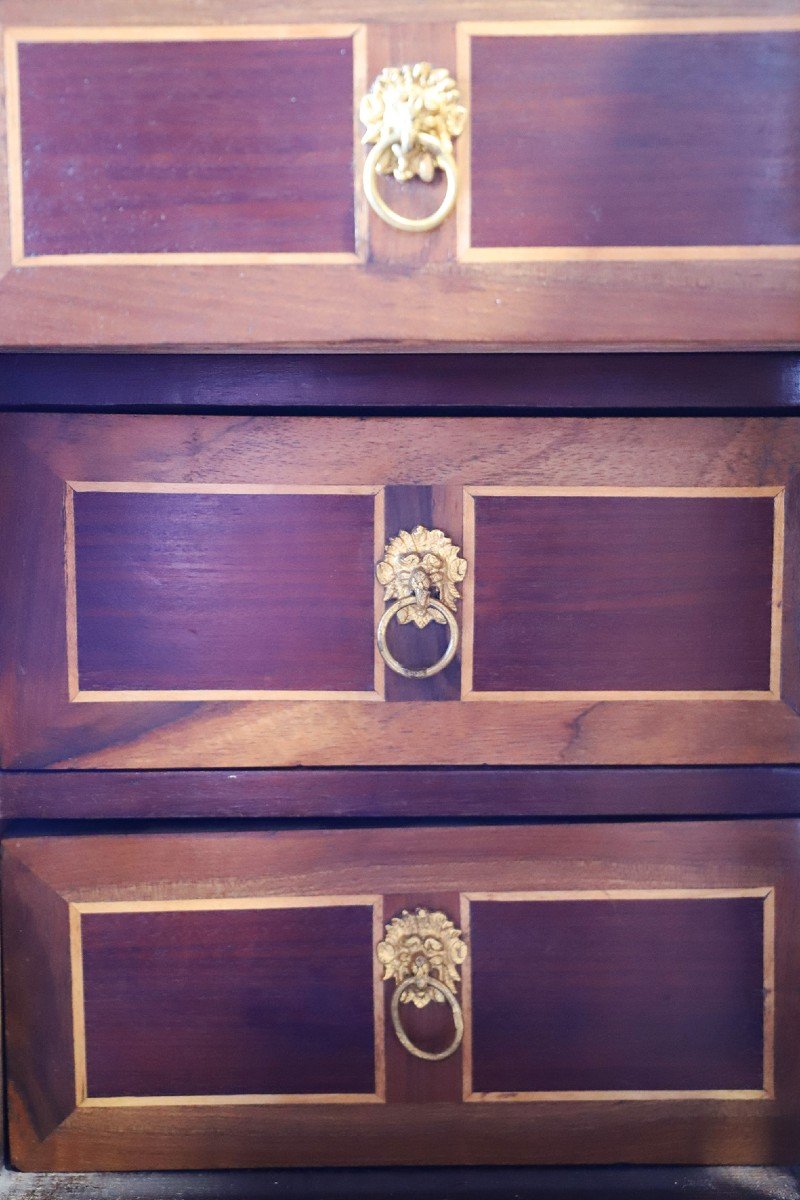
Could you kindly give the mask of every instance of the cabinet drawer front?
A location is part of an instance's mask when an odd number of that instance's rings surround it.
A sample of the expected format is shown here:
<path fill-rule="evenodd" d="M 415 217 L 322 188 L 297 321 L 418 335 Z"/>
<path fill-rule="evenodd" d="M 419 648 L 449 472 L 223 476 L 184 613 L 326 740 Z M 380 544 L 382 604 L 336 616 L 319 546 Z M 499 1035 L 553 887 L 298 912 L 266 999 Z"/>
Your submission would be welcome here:
<path fill-rule="evenodd" d="M 3 687 L 4 765 L 11 767 L 126 768 L 386 765 L 788 763 L 800 756 L 797 624 L 797 483 L 800 437 L 793 421 L 752 420 L 353 419 L 6 415 L 0 418 L 6 467 L 2 561 L 8 590 Z M 405 678 L 384 665 L 375 631 L 394 593 L 377 582 L 375 568 L 388 541 L 418 525 L 447 532 L 467 566 L 450 593 L 460 640 L 451 664 L 431 678 Z M 385 641 L 400 667 L 423 668 L 441 656 L 451 634 L 446 625 L 389 622 Z"/>
<path fill-rule="evenodd" d="M 17 838 L 6 843 L 4 912 L 12 1158 L 23 1169 L 106 1169 L 358 1163 L 631 1161 L 786 1162 L 796 1144 L 798 1107 L 796 972 L 799 968 L 797 822 L 758 822 L 547 826 Z M 392 959 L 378 945 L 403 911 L 445 914 L 467 947 L 449 981 L 454 1009 L 463 1014 L 464 1039 L 450 1056 L 433 1062 L 410 1053 L 394 1032 Z M 453 1038 L 449 1004 L 400 1005 L 401 1032 L 431 1055 Z"/>
<path fill-rule="evenodd" d="M 800 158 L 796 68 L 800 20 L 779 3 L 746 5 L 735 15 L 718 3 L 697 16 L 665 16 L 657 3 L 637 5 L 633 20 L 611 4 L 595 6 L 592 19 L 553 19 L 549 2 L 473 4 L 467 21 L 461 5 L 445 0 L 427 5 L 424 18 L 336 0 L 321 23 L 311 9 L 286 24 L 286 10 L 270 2 L 215 25 L 200 22 L 192 0 L 142 10 L 133 0 L 98 3 L 88 26 L 77 4 L 40 0 L 34 13 L 20 0 L 7 8 L 5 36 L 8 180 L 0 232 L 0 319 L 8 345 L 318 346 L 324 344 L 624 346 L 794 345 L 800 331 L 796 308 L 800 214 L 793 184 Z M 469 119 L 453 122 L 455 210 L 434 230 L 412 233 L 384 222 L 369 204 L 368 153 L 380 135 L 360 117 L 360 101 L 382 70 L 417 61 L 451 72 Z M 408 163 L 376 161 L 375 188 L 399 220 L 429 216 L 446 196 L 440 169 L 428 186 L 412 176 L 419 145 L 409 142 L 412 178 L 398 183 Z M 402 135 L 393 125 L 383 155 Z"/>

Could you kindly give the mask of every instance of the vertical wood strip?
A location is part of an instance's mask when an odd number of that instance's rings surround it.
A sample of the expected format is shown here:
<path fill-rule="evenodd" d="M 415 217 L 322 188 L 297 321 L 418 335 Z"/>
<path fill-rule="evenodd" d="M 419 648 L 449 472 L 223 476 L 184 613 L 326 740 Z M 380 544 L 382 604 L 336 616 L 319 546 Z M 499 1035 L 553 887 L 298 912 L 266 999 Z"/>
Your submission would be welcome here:
<path fill-rule="evenodd" d="M 461 989 L 461 1003 L 464 1026 L 462 1045 L 462 1101 L 468 1101 L 473 1092 L 473 1045 L 472 992 L 472 954 L 471 931 L 471 897 L 462 893 L 460 897 L 460 923 L 463 939 L 467 946 L 467 955 L 461 969 L 462 982 Z"/>
<path fill-rule="evenodd" d="M 352 42 L 353 68 L 353 128 L 354 146 L 353 169 L 354 205 L 354 232 L 356 257 L 362 262 L 366 262 L 369 252 L 369 208 L 362 185 L 362 175 L 365 152 L 361 142 L 361 126 L 359 118 L 359 106 L 361 98 L 368 90 L 368 48 L 367 25 L 360 25 L 354 32 Z"/>
<path fill-rule="evenodd" d="M 463 556 L 468 564 L 463 586 L 462 626 L 461 637 L 461 699 L 467 698 L 473 691 L 474 639 L 475 617 L 475 580 L 477 567 L 475 553 L 476 528 L 475 499 L 472 491 L 464 489 L 463 496 Z"/>
<path fill-rule="evenodd" d="M 390 485 L 386 491 L 385 529 L 387 543 L 402 531 L 411 532 L 419 524 L 429 529 L 440 528 L 435 508 L 434 487 L 425 485 Z M 458 651 L 453 661 L 440 673 L 425 679 L 404 678 L 389 668 L 386 678 L 386 700 L 397 702 L 410 701 L 430 702 L 458 700 L 460 692 L 460 656 Z M 402 625 L 395 618 L 387 631 L 387 636 L 399 661 L 411 667 L 420 667 L 435 661 L 445 650 L 446 640 L 444 628 L 433 621 L 422 631 L 412 623 Z M 458 531 L 445 525 L 443 530 L 454 542 L 458 542 Z M 382 599 L 381 614 L 386 607 Z M 459 612 L 456 618 L 460 625 L 461 617 Z"/>
<path fill-rule="evenodd" d="M 456 79 L 467 115 L 465 129 L 455 145 L 458 171 L 458 194 L 455 217 L 456 231 L 457 259 L 461 261 L 467 258 L 471 247 L 471 223 L 472 189 L 471 185 L 472 159 L 471 143 L 472 135 L 471 55 L 472 34 L 468 25 L 461 23 L 456 26 Z"/>
<path fill-rule="evenodd" d="M 384 68 L 424 61 L 456 73 L 455 26 L 442 22 L 426 21 L 421 10 L 419 18 L 411 23 L 398 22 L 370 23 L 367 70 L 367 89 Z M 400 265 L 407 270 L 424 269 L 430 264 L 451 261 L 456 257 L 456 230 L 453 215 L 439 226 L 423 235 L 398 230 L 390 226 L 367 205 L 369 257 L 372 262 Z M 379 177 L 378 186 L 388 205 L 405 216 L 421 218 L 434 211 L 444 197 L 445 185 L 443 172 L 437 169 L 433 182 L 425 183 L 417 177 L 400 184 L 391 174 Z M 361 176 L 366 155 L 362 146 L 358 158 L 358 186 L 362 193 Z M 463 137 L 455 140 L 456 156 Z"/>
<path fill-rule="evenodd" d="M 76 1105 L 79 1107 L 85 1103 L 88 1095 L 83 966 L 81 915 L 80 908 L 74 904 L 69 904 L 69 913 L 71 985 L 72 1009 L 74 1069 Z"/>
<path fill-rule="evenodd" d="M 7 135 L 7 171 L 9 191 L 9 215 L 11 260 L 13 265 L 19 264 L 24 258 L 24 229 L 20 94 L 18 44 L 13 32 L 7 29 L 4 40 L 5 88 Z"/>
<path fill-rule="evenodd" d="M 800 646 L 798 642 L 799 627 L 797 614 L 800 609 L 800 474 L 794 472 L 788 482 L 783 500 L 784 514 L 784 549 L 782 567 L 783 572 L 781 674 L 779 685 L 781 699 L 797 713 L 800 709 Z"/>
<path fill-rule="evenodd" d="M 764 1063 L 763 1072 L 763 1090 L 768 1098 L 774 1098 L 775 1092 L 775 895 L 774 889 L 770 889 L 764 897 L 763 904 L 764 1002 L 764 1021 L 763 1044 Z"/>
<path fill-rule="evenodd" d="M 78 658 L 77 598 L 74 490 L 68 482 L 65 487 L 64 508 L 64 563 L 66 626 L 66 646 L 68 695 L 71 702 L 76 699 L 80 690 Z"/>
<path fill-rule="evenodd" d="M 777 700 L 781 697 L 783 621 L 783 609 L 786 507 L 785 502 L 785 490 L 783 489 L 775 495 L 774 506 L 773 561 L 771 629 L 770 666 L 770 690 Z"/>
<path fill-rule="evenodd" d="M 375 1095 L 381 1101 L 386 1102 L 386 1042 L 385 999 L 382 975 L 376 952 L 377 945 L 383 940 L 384 931 L 383 908 L 383 897 L 375 897 L 373 904 L 373 944 L 371 948 L 371 966 L 373 978 L 375 1061 Z"/>
<path fill-rule="evenodd" d="M 386 677 L 385 664 L 377 646 L 376 629 L 384 610 L 383 591 L 373 569 L 374 608 L 373 623 L 374 688 L 378 698 L 386 700 Z M 374 558 L 376 567 L 383 555 L 385 540 L 385 491 L 382 487 L 376 491 L 374 505 Z"/>

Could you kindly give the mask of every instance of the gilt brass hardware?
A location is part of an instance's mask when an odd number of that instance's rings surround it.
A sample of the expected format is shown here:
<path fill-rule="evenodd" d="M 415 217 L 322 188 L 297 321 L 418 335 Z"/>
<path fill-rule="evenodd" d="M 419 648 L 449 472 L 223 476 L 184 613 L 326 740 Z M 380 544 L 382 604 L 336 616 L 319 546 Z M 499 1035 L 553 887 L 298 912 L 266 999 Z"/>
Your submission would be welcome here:
<path fill-rule="evenodd" d="M 461 932 L 444 913 L 418 908 L 412 913 L 406 910 L 386 925 L 386 937 L 377 947 L 377 958 L 384 968 L 384 981 L 395 980 L 396 984 L 391 1003 L 392 1023 L 398 1039 L 407 1051 L 416 1057 L 430 1061 L 439 1061 L 452 1055 L 459 1048 L 464 1032 L 463 1014 L 454 990 L 460 978 L 458 968 L 467 958 L 467 946 L 461 938 Z M 455 1031 L 450 1044 L 443 1051 L 431 1052 L 414 1045 L 403 1027 L 400 1016 L 401 1002 L 423 1008 L 431 1001 L 448 1003 L 452 1013 Z"/>
<path fill-rule="evenodd" d="M 458 180 L 452 140 L 464 130 L 467 110 L 459 103 L 460 95 L 456 84 L 446 68 L 433 68 L 428 62 L 383 69 L 361 102 L 359 116 L 366 129 L 361 143 L 372 144 L 364 165 L 363 186 L 369 204 L 382 219 L 399 231 L 426 232 L 440 225 L 453 209 L 456 199 Z M 434 179 L 438 167 L 445 174 L 447 185 L 444 198 L 435 212 L 424 218 L 403 217 L 388 206 L 378 191 L 378 177 L 391 174 L 401 183 L 416 177 L 427 183 Z"/>
<path fill-rule="evenodd" d="M 386 545 L 383 558 L 376 568 L 377 579 L 384 587 L 384 601 L 395 600 L 383 614 L 377 628 L 377 644 L 383 659 L 392 670 L 407 678 L 427 678 L 443 670 L 452 660 L 458 648 L 459 630 L 454 616 L 460 594 L 456 585 L 465 578 L 467 562 L 459 557 L 459 549 L 440 529 L 429 530 L 420 524 L 410 532 L 402 531 Z M 446 651 L 436 662 L 426 668 L 409 668 L 400 663 L 387 648 L 386 635 L 389 624 L 396 615 L 399 624 L 413 623 L 422 630 L 432 621 L 449 626 L 450 635 Z"/>

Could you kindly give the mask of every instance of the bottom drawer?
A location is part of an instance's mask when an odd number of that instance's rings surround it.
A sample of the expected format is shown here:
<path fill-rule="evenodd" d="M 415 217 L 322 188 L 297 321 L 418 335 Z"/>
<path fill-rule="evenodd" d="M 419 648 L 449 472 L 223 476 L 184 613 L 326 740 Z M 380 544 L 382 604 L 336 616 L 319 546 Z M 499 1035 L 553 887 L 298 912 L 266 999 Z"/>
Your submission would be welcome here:
<path fill-rule="evenodd" d="M 6 841 L 4 878 L 5 968 L 11 1156 L 18 1168 L 64 1170 L 426 1163 L 781 1162 L 795 1159 L 800 1131 L 798 821 L 768 821 L 558 825 L 24 837 Z"/>

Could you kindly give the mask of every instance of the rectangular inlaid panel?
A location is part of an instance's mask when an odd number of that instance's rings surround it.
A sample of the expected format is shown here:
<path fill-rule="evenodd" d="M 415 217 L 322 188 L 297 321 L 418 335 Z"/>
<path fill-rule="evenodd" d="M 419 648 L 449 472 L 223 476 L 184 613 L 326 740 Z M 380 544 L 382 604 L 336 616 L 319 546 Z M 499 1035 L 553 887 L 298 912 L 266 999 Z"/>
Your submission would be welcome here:
<path fill-rule="evenodd" d="M 353 114 L 354 28 L 342 27 L 242 28 L 12 30 L 8 63 L 15 95 L 9 120 L 12 202 L 16 207 L 15 250 L 34 262 L 48 256 L 212 255 L 275 253 L 354 256 Z"/>
<path fill-rule="evenodd" d="M 474 654 L 472 687 L 475 694 L 505 692 L 674 693 L 768 693 L 778 677 L 779 592 L 777 581 L 781 497 L 772 495 L 632 494 L 596 494 L 588 487 L 583 494 L 482 494 L 474 488 Z"/>
<path fill-rule="evenodd" d="M 471 245 L 475 248 L 577 248 L 577 253 L 605 247 L 785 247 L 796 251 L 800 236 L 797 176 L 800 165 L 800 23 L 767 17 L 721 20 L 715 30 L 713 18 L 680 21 L 531 22 L 526 25 L 466 26 L 462 57 L 470 58 L 471 86 Z"/>
<path fill-rule="evenodd" d="M 124 904 L 78 910 L 80 941 L 73 953 L 73 972 L 82 977 L 83 1017 L 76 1015 L 76 1081 L 81 1103 L 117 1098 L 117 1103 L 152 1098 L 238 1098 L 240 1102 L 267 1097 L 377 1098 L 375 992 L 373 980 L 373 906 L 338 901 L 305 907 L 217 907 L 210 901 L 159 911 L 126 911 Z"/>
<path fill-rule="evenodd" d="M 771 1090 L 771 893 L 714 896 L 714 893 L 574 893 L 495 902 L 477 896 L 469 906 L 471 959 L 472 1075 L 466 1079 L 468 1099 L 565 1098 L 608 1099 L 650 1093 L 742 1093 L 745 1099 Z"/>
<path fill-rule="evenodd" d="M 129 693 L 224 693 L 291 691 L 374 694 L 374 557 L 376 488 L 364 488 L 345 493 L 330 488 L 307 494 L 200 487 L 137 489 L 137 485 L 119 485 L 123 490 L 90 490 L 104 485 L 75 485 L 67 490 L 68 636 L 72 658 L 70 669 L 72 696 Z"/>

